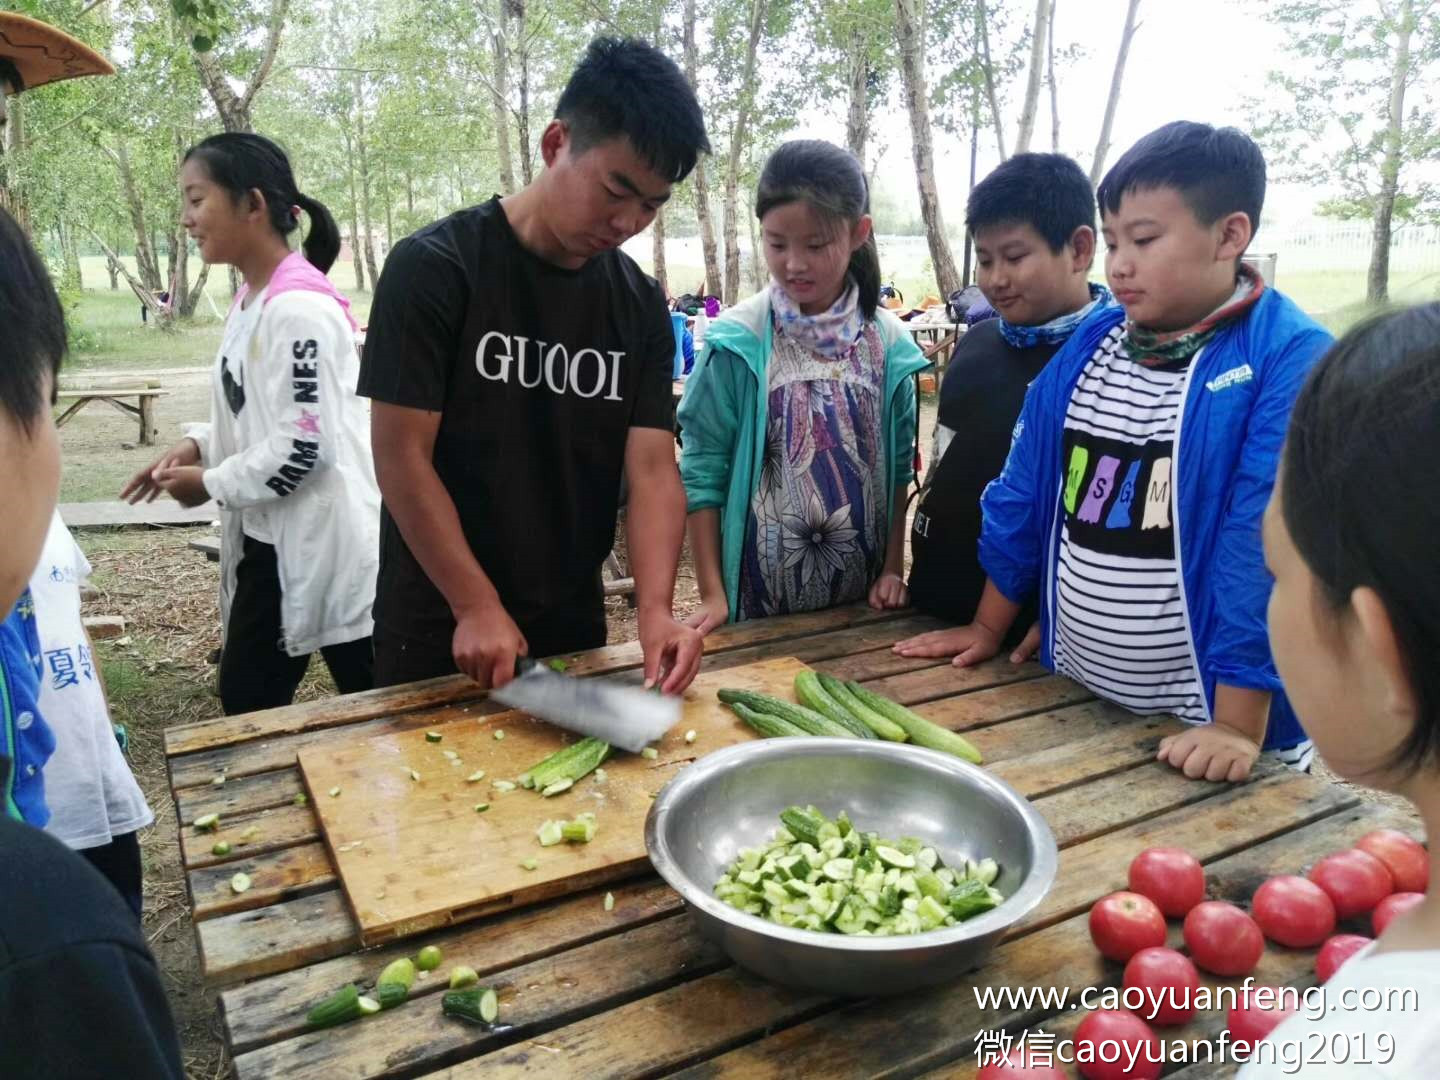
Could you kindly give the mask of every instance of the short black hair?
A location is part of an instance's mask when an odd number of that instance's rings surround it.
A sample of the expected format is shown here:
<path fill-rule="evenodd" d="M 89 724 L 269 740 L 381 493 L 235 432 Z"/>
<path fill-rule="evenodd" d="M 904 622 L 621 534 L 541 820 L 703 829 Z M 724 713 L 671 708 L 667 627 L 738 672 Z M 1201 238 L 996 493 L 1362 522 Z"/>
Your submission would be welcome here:
<path fill-rule="evenodd" d="M 46 375 L 50 377 L 52 388 L 66 350 L 66 331 L 63 311 L 46 266 L 14 219 L 0 208 L 0 324 L 5 338 L 0 343 L 0 406 L 27 434 L 54 400 L 45 393 Z"/>
<path fill-rule="evenodd" d="M 648 43 L 632 38 L 599 37 L 591 42 L 559 98 L 554 115 L 568 126 L 573 151 L 578 154 L 606 141 L 623 135 L 654 171 L 678 184 L 694 169 L 700 153 L 710 152 L 701 108 L 692 88 L 674 61 Z"/>
<path fill-rule="evenodd" d="M 1062 154 L 1024 153 L 1009 158 L 982 180 L 971 192 L 966 209 L 966 226 L 972 237 L 981 229 L 996 225 L 1022 224 L 1032 226 L 1055 254 L 1060 252 L 1079 227 L 1095 225 L 1095 196 L 1088 178 L 1078 164 Z"/>
<path fill-rule="evenodd" d="M 1116 213 L 1125 194 L 1165 187 L 1176 188 L 1199 222 L 1207 226 L 1236 211 L 1248 214 L 1253 235 L 1259 228 L 1266 187 L 1266 164 L 1260 148 L 1250 137 L 1233 127 L 1215 128 L 1207 124 L 1177 120 L 1142 137 L 1107 172 L 1096 193 L 1102 211 Z"/>
<path fill-rule="evenodd" d="M 1322 596 L 1335 612 L 1347 610 L 1355 587 L 1374 588 L 1386 606 L 1419 700 L 1419 722 L 1397 750 L 1391 767 L 1410 774 L 1440 759 L 1440 560 L 1436 556 L 1436 537 L 1440 535 L 1440 502 L 1433 497 L 1440 488 L 1440 303 L 1431 303 L 1374 318 L 1350 330 L 1313 369 L 1293 408 L 1281 468 L 1281 511 L 1294 545 L 1316 579 Z"/>

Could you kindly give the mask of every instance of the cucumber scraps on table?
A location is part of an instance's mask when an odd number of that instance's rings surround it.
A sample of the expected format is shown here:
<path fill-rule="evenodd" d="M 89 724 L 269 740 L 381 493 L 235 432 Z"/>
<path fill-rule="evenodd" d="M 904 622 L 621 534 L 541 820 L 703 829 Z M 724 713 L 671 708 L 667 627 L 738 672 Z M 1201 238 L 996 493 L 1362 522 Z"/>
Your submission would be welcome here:
<path fill-rule="evenodd" d="M 916 934 L 953 926 L 999 905 L 1005 898 L 993 885 L 1000 869 L 993 859 L 967 860 L 964 866 L 946 867 L 934 849 L 911 837 L 893 841 L 856 829 L 843 812 L 833 821 L 812 807 L 791 807 L 781 814 L 781 827 L 765 846 L 744 850 L 713 887 L 715 896 L 729 905 L 787 927 L 823 932 L 872 936 Z"/>
<path fill-rule="evenodd" d="M 753 729 L 766 738 L 809 735 L 904 742 L 947 753 L 978 765 L 983 761 L 980 752 L 962 736 L 932 722 L 896 702 L 871 691 L 856 682 L 844 682 L 825 674 L 806 670 L 795 677 L 795 693 L 801 705 L 754 691 L 730 688 L 719 689 L 717 697 Z"/>

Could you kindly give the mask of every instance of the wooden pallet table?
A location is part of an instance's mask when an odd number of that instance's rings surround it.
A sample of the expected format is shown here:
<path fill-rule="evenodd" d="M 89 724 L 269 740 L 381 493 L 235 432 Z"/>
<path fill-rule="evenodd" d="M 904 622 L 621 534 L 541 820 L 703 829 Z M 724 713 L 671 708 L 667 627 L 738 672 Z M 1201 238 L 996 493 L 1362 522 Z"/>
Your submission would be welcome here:
<path fill-rule="evenodd" d="M 976 987 L 1101 987 L 1119 982 L 1119 967 L 1100 958 L 1087 938 L 1086 911 L 1097 898 L 1125 885 L 1127 863 L 1140 848 L 1161 843 L 1186 847 L 1206 863 L 1212 896 L 1244 901 L 1270 873 L 1293 872 L 1377 826 L 1419 830 L 1412 817 L 1361 802 L 1347 789 L 1282 769 L 1266 769 L 1240 786 L 1189 781 L 1154 759 L 1156 744 L 1177 722 L 1132 716 L 1033 664 L 1014 666 L 1002 658 L 968 670 L 892 655 L 892 641 L 936 625 L 924 616 L 851 608 L 724 627 L 706 639 L 707 672 L 783 655 L 874 687 L 973 740 L 993 770 L 1034 802 L 1051 824 L 1062 851 L 1052 892 L 972 977 L 941 989 L 859 1003 L 777 988 L 739 970 L 696 933 L 677 896 L 648 871 L 618 883 L 364 950 L 310 805 L 296 805 L 299 749 L 431 726 L 492 708 L 466 679 L 455 677 L 170 729 L 166 750 L 204 975 L 220 992 L 224 1032 L 239 1078 L 499 1077 L 768 1076 L 974 1075 L 976 1036 L 983 1030 L 1070 1032 L 1081 1014 L 981 1005 Z M 388 961 L 432 942 L 445 952 L 441 971 L 417 983 L 407 1003 L 358 1023 L 311 1033 L 303 1023 L 307 1008 L 347 982 L 371 983 Z M 441 1015 L 442 974 L 455 964 L 468 964 L 501 993 L 501 1023 L 475 1028 Z M 633 641 L 572 658 L 568 672 L 585 676 L 636 669 L 642 659 Z M 1314 954 L 1271 947 L 1256 976 L 1265 983 L 1305 982 Z M 189 823 L 209 811 L 222 814 L 220 833 L 197 835 Z M 1213 1033 L 1224 1019 L 1202 1014 L 1181 1035 Z M 228 886 L 236 871 L 249 873 L 254 885 L 238 896 Z M 217 859 L 210 848 L 218 839 L 232 840 L 232 854 Z M 253 824 L 259 837 L 243 845 L 238 838 Z"/>

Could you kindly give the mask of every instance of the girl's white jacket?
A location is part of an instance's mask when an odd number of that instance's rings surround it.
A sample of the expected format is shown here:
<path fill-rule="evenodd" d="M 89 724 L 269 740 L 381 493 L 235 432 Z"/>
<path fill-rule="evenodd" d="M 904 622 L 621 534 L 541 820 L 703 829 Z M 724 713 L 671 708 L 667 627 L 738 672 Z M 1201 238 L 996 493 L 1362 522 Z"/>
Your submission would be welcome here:
<path fill-rule="evenodd" d="M 211 422 L 186 427 L 200 448 L 206 488 L 222 511 L 221 616 L 226 625 L 243 543 L 242 513 L 255 513 L 273 538 L 282 593 L 280 646 L 291 656 L 308 655 L 321 647 L 370 636 L 378 563 L 380 499 L 370 447 L 368 407 L 355 393 L 360 365 L 353 329 L 336 298 L 302 288 L 254 298 L 264 306 L 243 358 L 217 355 L 212 381 Z M 231 406 L 237 394 L 243 402 L 237 413 Z"/>

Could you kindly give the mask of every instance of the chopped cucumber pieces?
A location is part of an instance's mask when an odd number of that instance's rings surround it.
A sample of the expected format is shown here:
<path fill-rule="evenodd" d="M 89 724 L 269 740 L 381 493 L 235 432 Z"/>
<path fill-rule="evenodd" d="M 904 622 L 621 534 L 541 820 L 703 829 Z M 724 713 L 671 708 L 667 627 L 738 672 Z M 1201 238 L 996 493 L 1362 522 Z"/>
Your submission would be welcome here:
<path fill-rule="evenodd" d="M 562 823 L 554 820 L 547 820 L 537 829 L 537 837 L 541 846 L 551 846 L 561 843 L 563 839 Z"/>
<path fill-rule="evenodd" d="M 493 738 L 497 741 L 503 741 L 505 737 L 505 732 L 501 729 L 496 729 L 493 734 Z"/>
<path fill-rule="evenodd" d="M 654 747 L 645 747 L 641 752 L 641 756 L 649 760 L 654 760 L 658 758 L 658 750 Z"/>
<path fill-rule="evenodd" d="M 466 778 L 466 783 L 474 783 L 483 779 L 485 775 L 485 770 L 477 770 Z"/>
<path fill-rule="evenodd" d="M 298 807 L 304 807 L 308 802 L 308 798 L 305 793 L 302 792 L 295 795 L 293 801 L 294 805 Z"/>
<path fill-rule="evenodd" d="M 200 831 L 212 831 L 218 827 L 220 819 L 218 813 L 209 813 L 196 818 L 194 822 L 194 827 Z"/>
<path fill-rule="evenodd" d="M 419 950 L 415 959 L 415 965 L 421 971 L 432 971 L 439 967 L 443 959 L 443 954 L 439 947 L 434 945 L 428 945 Z"/>
<path fill-rule="evenodd" d="M 251 886 L 252 882 L 250 876 L 242 871 L 234 875 L 231 879 L 230 884 L 232 891 L 236 894 L 241 894 L 248 890 Z"/>
<path fill-rule="evenodd" d="M 568 778 L 564 778 L 548 785 L 543 789 L 541 793 L 543 797 L 552 797 L 562 793 L 573 786 L 573 780 Z"/>
<path fill-rule="evenodd" d="M 491 786 L 497 791 L 503 793 L 513 791 L 517 785 L 513 782 L 501 779 L 493 781 Z"/>
<path fill-rule="evenodd" d="M 461 989 L 468 986 L 478 985 L 479 976 L 473 968 L 466 966 L 457 966 L 450 971 L 449 985 L 451 989 Z"/>
<path fill-rule="evenodd" d="M 489 810 L 490 805 L 487 801 L 475 804 L 474 811 L 478 813 L 482 813 Z"/>
<path fill-rule="evenodd" d="M 603 902 L 603 909 L 608 912 L 613 910 L 615 905 L 615 900 L 613 893 L 607 892 L 605 895 Z"/>
<path fill-rule="evenodd" d="M 552 846 L 563 841 L 574 843 L 589 843 L 595 836 L 598 826 L 594 815 L 587 812 L 570 821 L 558 820 L 546 820 L 536 832 L 541 846 Z"/>
<path fill-rule="evenodd" d="M 528 857 L 519 864 L 524 869 L 530 871 L 537 869 L 538 865 L 538 860 L 533 857 Z"/>
<path fill-rule="evenodd" d="M 858 935 L 916 934 L 950 927 L 1003 903 L 1004 896 L 992 886 L 1000 871 L 994 859 L 962 860 L 954 867 L 945 866 L 936 850 L 911 837 L 892 841 L 856 829 L 843 813 L 831 821 L 813 807 L 791 807 L 781 814 L 782 826 L 765 846 L 744 850 L 714 886 L 715 896 L 735 908 L 793 928 Z"/>
<path fill-rule="evenodd" d="M 695 729 L 688 729 L 684 735 L 684 741 L 688 744 L 693 744 L 697 738 L 697 733 Z"/>
<path fill-rule="evenodd" d="M 329 789 L 328 793 L 330 797 L 335 798 L 340 796 L 342 790 L 340 786 L 337 785 Z"/>
<path fill-rule="evenodd" d="M 432 730 L 425 733 L 425 738 L 428 743 L 438 743 L 442 741 L 442 733 Z"/>
<path fill-rule="evenodd" d="M 419 782 L 421 778 L 421 776 L 419 772 L 412 768 L 407 771 L 408 772 L 408 773 L 412 781 Z"/>

